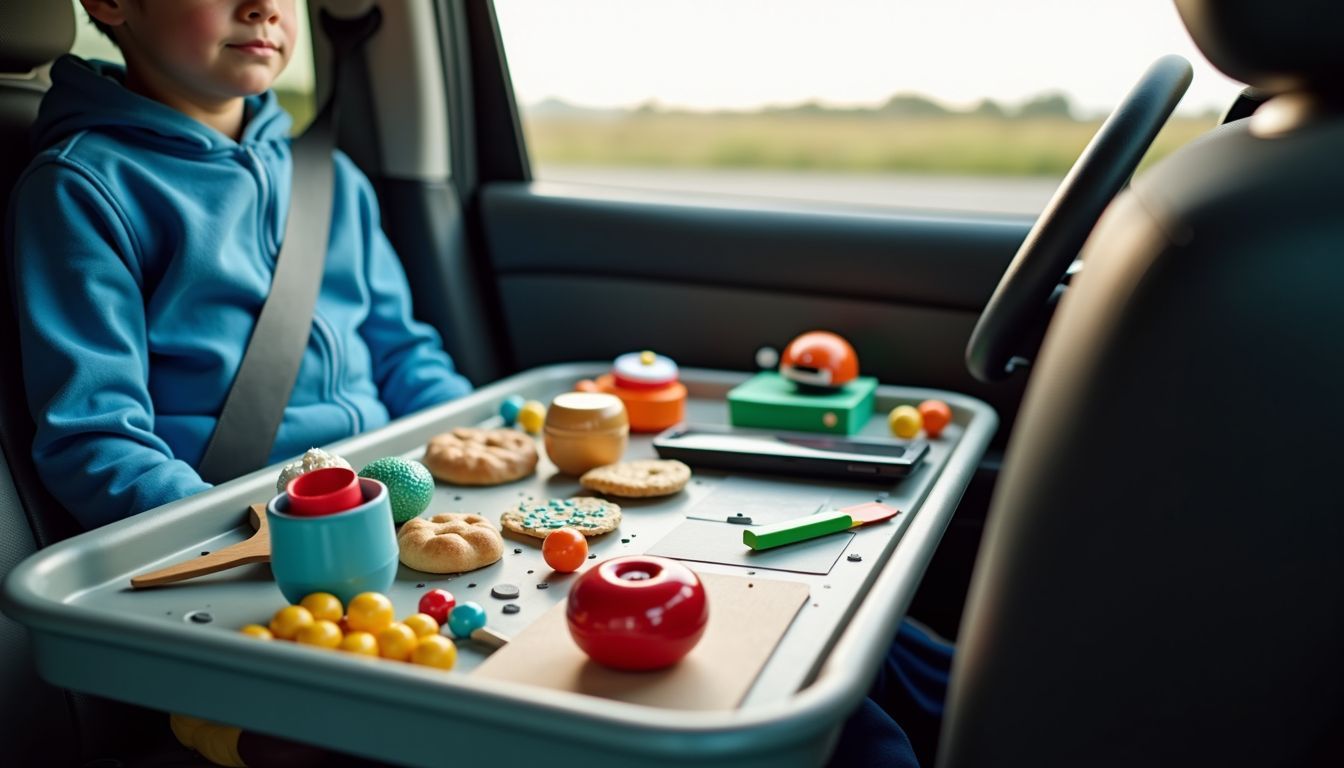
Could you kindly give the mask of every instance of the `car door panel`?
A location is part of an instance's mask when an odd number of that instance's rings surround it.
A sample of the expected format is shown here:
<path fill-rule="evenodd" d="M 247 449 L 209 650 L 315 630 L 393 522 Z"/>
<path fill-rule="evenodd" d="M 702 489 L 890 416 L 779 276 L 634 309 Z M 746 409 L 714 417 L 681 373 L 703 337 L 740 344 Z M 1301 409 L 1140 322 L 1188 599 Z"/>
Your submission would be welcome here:
<path fill-rule="evenodd" d="M 1031 224 L 1021 220 L 825 210 L 819 207 L 756 204 L 650 193 L 628 193 L 544 183 L 493 183 L 482 188 L 479 213 L 504 321 L 503 332 L 516 368 L 574 359 L 602 359 L 636 348 L 654 348 L 687 365 L 746 370 L 753 368 L 755 350 L 762 346 L 781 348 L 796 334 L 815 328 L 835 329 L 855 345 L 864 372 L 885 382 L 953 389 L 988 400 L 1008 423 L 1020 397 L 1020 384 L 986 387 L 966 374 L 963 351 L 974 321 Z"/>

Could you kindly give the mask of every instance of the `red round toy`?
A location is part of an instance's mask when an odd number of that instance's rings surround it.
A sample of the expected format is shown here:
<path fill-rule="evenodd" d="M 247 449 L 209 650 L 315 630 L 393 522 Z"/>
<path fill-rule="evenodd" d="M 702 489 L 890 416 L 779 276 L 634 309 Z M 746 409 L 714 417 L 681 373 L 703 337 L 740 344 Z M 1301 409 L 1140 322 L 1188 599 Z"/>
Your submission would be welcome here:
<path fill-rule="evenodd" d="M 572 573 L 582 566 L 588 555 L 588 547 L 586 537 L 579 531 L 571 527 L 563 527 L 549 532 L 543 542 L 542 551 L 545 562 L 554 570 L 561 573 Z"/>
<path fill-rule="evenodd" d="M 651 556 L 627 556 L 604 561 L 580 576 L 569 593 L 567 609 L 568 626 L 574 641 L 595 662 L 617 669 L 637 671 L 659 669 L 675 664 L 694 648 L 703 634 L 709 617 L 709 610 L 704 588 L 694 572 L 677 561 Z"/>
<path fill-rule="evenodd" d="M 421 598 L 418 604 L 419 612 L 429 615 L 441 626 L 447 623 L 448 615 L 456 604 L 455 599 L 451 593 L 442 589 L 432 589 L 425 593 Z"/>
<path fill-rule="evenodd" d="M 843 338 L 836 334 L 825 331 L 812 331 L 797 337 L 786 347 L 781 357 L 779 369 L 780 375 L 806 387 L 825 388 L 839 388 L 855 379 L 859 373 L 857 356 L 852 346 Z"/>
<path fill-rule="evenodd" d="M 952 420 L 952 413 L 950 407 L 942 401 L 930 399 L 919 403 L 918 410 L 922 417 L 923 429 L 929 438 L 937 438 Z"/>

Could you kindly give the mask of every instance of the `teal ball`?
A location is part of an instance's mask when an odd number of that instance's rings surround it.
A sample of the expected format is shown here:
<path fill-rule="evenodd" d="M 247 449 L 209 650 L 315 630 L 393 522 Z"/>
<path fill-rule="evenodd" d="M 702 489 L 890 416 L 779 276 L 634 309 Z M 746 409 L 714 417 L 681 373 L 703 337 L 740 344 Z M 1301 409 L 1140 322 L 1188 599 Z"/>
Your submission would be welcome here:
<path fill-rule="evenodd" d="M 429 506 L 434 490 L 434 480 L 427 468 L 419 462 L 398 457 L 384 457 L 369 463 L 360 470 L 359 476 L 381 481 L 388 488 L 390 504 L 395 523 L 399 525 L 417 517 Z"/>
<path fill-rule="evenodd" d="M 499 414 L 505 426 L 514 426 L 525 402 L 524 398 L 515 394 L 506 398 L 500 403 Z"/>

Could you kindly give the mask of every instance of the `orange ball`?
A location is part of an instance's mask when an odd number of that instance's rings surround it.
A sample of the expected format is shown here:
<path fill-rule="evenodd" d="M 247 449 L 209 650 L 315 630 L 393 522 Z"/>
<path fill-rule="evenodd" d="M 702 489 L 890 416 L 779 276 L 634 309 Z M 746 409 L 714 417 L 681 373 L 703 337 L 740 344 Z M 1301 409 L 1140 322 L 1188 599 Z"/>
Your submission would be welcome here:
<path fill-rule="evenodd" d="M 434 635 L 429 637 L 422 638 L 411 653 L 410 661 L 415 664 L 433 667 L 444 670 L 449 670 L 454 667 L 457 655 L 455 644 L 448 638 L 441 635 Z"/>
<path fill-rule="evenodd" d="M 297 643 L 316 646 L 328 649 L 335 649 L 341 644 L 343 637 L 341 630 L 334 622 L 323 619 L 319 619 L 300 628 L 294 638 Z"/>
<path fill-rule="evenodd" d="M 402 623 L 411 628 L 418 637 L 422 638 L 438 634 L 440 630 L 440 625 L 430 616 L 424 613 L 417 613 L 405 618 Z"/>
<path fill-rule="evenodd" d="M 384 658 L 400 661 L 408 661 L 413 651 L 419 642 L 419 638 L 411 628 L 402 623 L 394 622 L 376 634 L 380 655 Z"/>
<path fill-rule="evenodd" d="M 922 402 L 917 406 L 923 420 L 923 428 L 928 437 L 937 438 L 946 426 L 951 423 L 952 415 L 950 407 L 943 401 L 930 399 Z"/>
<path fill-rule="evenodd" d="M 588 546 L 586 538 L 582 533 L 572 527 L 563 527 L 550 532 L 544 540 L 542 548 L 544 561 L 557 572 L 570 573 L 579 569 L 588 555 Z"/>
<path fill-rule="evenodd" d="M 345 635 L 338 646 L 340 650 L 357 654 L 376 657 L 380 655 L 377 641 L 373 634 L 367 632 L 357 631 Z"/>
<path fill-rule="evenodd" d="M 273 633 L 266 627 L 256 624 L 250 624 L 245 626 L 240 630 L 242 634 L 259 639 L 268 640 L 274 639 Z"/>
<path fill-rule="evenodd" d="M 350 630 L 377 633 L 394 622 L 394 609 L 390 600 L 382 594 L 371 592 L 366 592 L 355 596 L 347 608 L 346 625 Z"/>
<path fill-rule="evenodd" d="M 330 593 L 319 592 L 306 595 L 299 604 L 308 610 L 316 620 L 327 620 L 333 622 L 339 622 L 344 614 L 344 609 L 339 599 Z"/>
<path fill-rule="evenodd" d="M 281 609 L 274 615 L 269 625 L 269 629 L 275 638 L 286 640 L 293 640 L 302 627 L 312 624 L 315 620 L 310 611 L 303 607 L 291 605 Z"/>

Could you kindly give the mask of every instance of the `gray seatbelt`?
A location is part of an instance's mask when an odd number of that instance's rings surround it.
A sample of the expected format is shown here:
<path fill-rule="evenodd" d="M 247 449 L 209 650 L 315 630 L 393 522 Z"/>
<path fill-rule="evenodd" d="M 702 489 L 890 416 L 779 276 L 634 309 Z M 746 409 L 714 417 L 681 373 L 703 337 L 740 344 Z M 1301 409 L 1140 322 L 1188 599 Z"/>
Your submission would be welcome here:
<path fill-rule="evenodd" d="M 332 45 L 332 88 L 324 107 L 303 134 L 292 143 L 293 177 L 286 227 L 270 290 L 197 471 L 205 481 L 218 484 L 260 468 L 267 464 L 311 334 L 313 315 L 322 279 L 329 238 L 333 197 L 333 152 L 335 148 L 335 109 L 344 69 L 381 23 L 381 13 L 376 5 L 366 15 L 355 19 L 339 19 L 323 11 L 320 22 Z"/>

